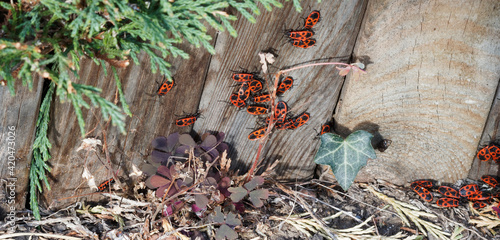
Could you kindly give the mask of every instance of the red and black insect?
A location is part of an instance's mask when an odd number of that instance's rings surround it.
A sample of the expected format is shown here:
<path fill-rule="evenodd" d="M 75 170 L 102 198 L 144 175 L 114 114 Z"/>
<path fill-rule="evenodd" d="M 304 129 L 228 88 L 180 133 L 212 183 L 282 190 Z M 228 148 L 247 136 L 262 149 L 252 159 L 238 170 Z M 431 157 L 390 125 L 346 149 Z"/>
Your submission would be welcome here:
<path fill-rule="evenodd" d="M 492 157 L 489 151 L 489 146 L 487 146 L 478 151 L 477 156 L 478 159 L 482 161 L 489 161 Z"/>
<path fill-rule="evenodd" d="M 297 128 L 307 123 L 310 118 L 310 114 L 306 112 L 303 113 L 294 119 L 293 126 L 295 128 Z"/>
<path fill-rule="evenodd" d="M 247 82 L 243 82 L 241 86 L 238 91 L 238 99 L 241 101 L 245 101 L 250 95 L 249 83 Z"/>
<path fill-rule="evenodd" d="M 233 81 L 242 82 L 254 80 L 254 74 L 250 73 L 234 73 L 232 76 Z"/>
<path fill-rule="evenodd" d="M 455 189 L 447 186 L 440 186 L 438 189 L 439 193 L 447 197 L 456 198 L 460 198 L 459 192 Z"/>
<path fill-rule="evenodd" d="M 174 80 L 172 79 L 165 79 L 165 80 L 157 91 L 157 93 L 159 96 L 163 96 L 167 94 L 172 88 L 175 84 Z"/>
<path fill-rule="evenodd" d="M 320 20 L 320 12 L 316 10 L 315 10 L 311 12 L 306 19 L 304 27 L 307 29 L 310 29 L 316 25 Z"/>
<path fill-rule="evenodd" d="M 102 192 L 106 190 L 110 187 L 111 184 L 115 183 L 115 180 L 113 178 L 109 178 L 111 179 L 106 180 L 99 185 L 98 188 L 98 192 Z"/>
<path fill-rule="evenodd" d="M 422 186 L 418 185 L 414 185 L 412 188 L 421 198 L 428 202 L 431 202 L 433 198 L 433 197 L 429 190 Z"/>
<path fill-rule="evenodd" d="M 314 34 L 315 33 L 311 30 L 305 29 L 307 30 L 288 30 L 286 33 L 287 36 L 292 39 L 297 40 L 305 40 L 311 38 Z"/>
<path fill-rule="evenodd" d="M 261 91 L 263 89 L 263 85 L 262 85 L 261 81 L 257 80 L 254 79 L 254 80 L 249 81 L 249 87 L 250 91 L 255 93 Z"/>
<path fill-rule="evenodd" d="M 376 148 L 381 152 L 385 152 L 391 144 L 392 142 L 392 140 L 388 139 L 384 139 L 382 140 L 377 144 Z"/>
<path fill-rule="evenodd" d="M 328 124 L 323 124 L 321 127 L 321 133 L 320 131 L 319 135 L 323 135 L 323 134 L 331 132 L 331 128 L 330 124 L 326 123 Z"/>
<path fill-rule="evenodd" d="M 199 113 L 195 113 L 197 114 L 190 115 L 176 120 L 175 123 L 177 126 L 182 127 L 190 125 L 194 123 L 195 123 L 198 118 L 200 114 Z"/>
<path fill-rule="evenodd" d="M 485 175 L 481 177 L 481 180 L 487 184 L 491 187 L 494 188 L 497 186 L 498 186 L 498 181 L 495 177 L 486 175 Z"/>
<path fill-rule="evenodd" d="M 486 192 L 479 191 L 467 197 L 470 200 L 474 201 L 478 201 L 487 200 L 491 198 L 491 194 L 490 194 Z"/>
<path fill-rule="evenodd" d="M 411 188 L 413 188 L 415 186 L 421 186 L 427 188 L 432 188 L 433 186 L 433 182 L 429 180 L 417 180 L 411 183 Z"/>
<path fill-rule="evenodd" d="M 274 117 L 276 120 L 276 124 L 283 124 L 288 110 L 288 107 L 285 101 L 280 101 L 276 104 L 274 112 Z"/>
<path fill-rule="evenodd" d="M 493 160 L 498 163 L 500 163 L 500 147 L 496 146 L 498 145 L 490 144 L 488 149 L 492 159 Z"/>
<path fill-rule="evenodd" d="M 276 92 L 278 95 L 282 94 L 288 90 L 293 86 L 293 78 L 289 76 L 287 76 L 282 80 L 278 86 L 278 88 Z"/>
<path fill-rule="evenodd" d="M 485 202 L 481 201 L 474 201 L 472 207 L 473 205 L 473 208 L 477 210 L 478 209 L 480 209 L 485 207 L 488 205 Z"/>
<path fill-rule="evenodd" d="M 305 40 L 290 40 L 290 41 L 294 47 L 295 46 L 301 48 L 307 48 L 311 47 L 315 45 L 316 41 L 315 39 L 307 39 Z"/>
<path fill-rule="evenodd" d="M 459 194 L 464 197 L 468 197 L 479 191 L 479 188 L 477 184 L 469 184 L 464 186 L 459 190 Z"/>
<path fill-rule="evenodd" d="M 256 103 L 262 103 L 271 101 L 271 97 L 269 93 L 262 93 L 257 95 L 256 95 L 250 98 L 250 100 Z"/>
<path fill-rule="evenodd" d="M 239 108 L 247 107 L 246 106 L 246 105 L 245 101 L 243 101 L 238 98 L 238 94 L 237 93 L 234 93 L 230 96 L 230 100 L 233 105 Z"/>
<path fill-rule="evenodd" d="M 247 107 L 247 112 L 253 115 L 259 115 L 266 114 L 268 111 L 268 107 L 261 105 L 251 105 Z"/>
<path fill-rule="evenodd" d="M 256 140 L 261 138 L 264 137 L 266 131 L 266 127 L 261 127 L 263 128 L 260 128 L 251 132 L 248 136 L 248 139 L 251 140 Z"/>
<path fill-rule="evenodd" d="M 441 198 L 436 201 L 437 206 L 442 207 L 455 207 L 459 206 L 459 200 L 452 198 Z"/>

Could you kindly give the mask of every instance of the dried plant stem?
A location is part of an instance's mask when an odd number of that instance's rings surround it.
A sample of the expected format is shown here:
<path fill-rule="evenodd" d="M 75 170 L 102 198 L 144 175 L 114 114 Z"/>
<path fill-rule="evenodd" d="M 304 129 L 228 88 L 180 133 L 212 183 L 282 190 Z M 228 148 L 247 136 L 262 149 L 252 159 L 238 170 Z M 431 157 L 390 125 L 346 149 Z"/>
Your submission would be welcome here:
<path fill-rule="evenodd" d="M 72 240 L 80 240 L 81 238 L 65 236 L 61 235 L 54 234 L 38 233 L 13 233 L 11 234 L 5 234 L 1 236 L 0 235 L 0 239 L 11 239 L 15 237 L 30 236 L 28 237 L 37 236 L 47 238 L 65 239 Z"/>

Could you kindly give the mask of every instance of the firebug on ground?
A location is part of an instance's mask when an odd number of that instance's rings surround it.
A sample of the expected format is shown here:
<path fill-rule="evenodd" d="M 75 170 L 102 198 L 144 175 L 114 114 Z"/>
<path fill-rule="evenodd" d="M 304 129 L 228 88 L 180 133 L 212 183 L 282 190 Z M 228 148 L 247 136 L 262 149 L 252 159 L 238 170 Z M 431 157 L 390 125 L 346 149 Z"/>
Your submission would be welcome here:
<path fill-rule="evenodd" d="M 437 200 L 436 203 L 439 207 L 455 207 L 459 206 L 459 200 L 452 198 L 441 198 Z"/>
<path fill-rule="evenodd" d="M 320 12 L 316 10 L 315 10 L 311 12 L 306 19 L 304 27 L 307 29 L 310 29 L 316 25 L 320 20 Z"/>

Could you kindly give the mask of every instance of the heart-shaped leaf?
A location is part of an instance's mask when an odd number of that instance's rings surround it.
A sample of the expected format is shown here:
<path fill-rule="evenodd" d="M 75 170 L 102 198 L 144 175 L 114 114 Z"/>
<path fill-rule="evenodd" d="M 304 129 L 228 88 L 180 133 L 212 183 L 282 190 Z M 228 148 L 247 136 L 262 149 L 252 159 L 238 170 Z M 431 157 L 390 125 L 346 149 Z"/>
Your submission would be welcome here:
<path fill-rule="evenodd" d="M 242 200 L 247 194 L 248 192 L 245 188 L 241 187 L 235 187 L 237 188 L 231 187 L 227 189 L 229 190 L 227 191 L 231 192 L 231 196 L 230 197 L 233 202 L 238 202 Z"/>
<path fill-rule="evenodd" d="M 249 193 L 249 199 L 255 207 L 260 208 L 258 207 L 262 207 L 264 202 L 260 199 L 267 199 L 269 195 L 269 193 L 267 189 L 258 189 Z"/>
<path fill-rule="evenodd" d="M 243 186 L 249 191 L 250 191 L 254 189 L 258 186 L 263 184 L 265 180 L 263 177 L 259 176 L 255 176 L 247 183 Z"/>
<path fill-rule="evenodd" d="M 359 130 L 349 135 L 345 140 L 340 136 L 330 133 L 321 134 L 321 145 L 314 159 L 317 164 L 322 164 L 330 166 L 337 180 L 342 188 L 347 191 L 353 182 L 360 169 L 366 165 L 368 158 L 375 159 L 376 155 L 371 143 L 371 138 L 374 136 L 368 132 L 363 130 Z"/>
<path fill-rule="evenodd" d="M 220 226 L 220 227 L 217 231 L 215 238 L 217 240 L 221 240 L 228 239 L 230 240 L 237 239 L 238 235 L 235 231 L 228 226 L 224 224 Z"/>

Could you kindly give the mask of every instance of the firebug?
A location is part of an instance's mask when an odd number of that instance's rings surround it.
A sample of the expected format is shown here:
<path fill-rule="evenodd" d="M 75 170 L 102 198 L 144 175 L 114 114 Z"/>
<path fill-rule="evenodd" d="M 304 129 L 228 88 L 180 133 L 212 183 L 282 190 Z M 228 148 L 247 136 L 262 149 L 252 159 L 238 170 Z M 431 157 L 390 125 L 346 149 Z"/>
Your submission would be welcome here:
<path fill-rule="evenodd" d="M 464 186 L 459 190 L 459 194 L 464 197 L 468 197 L 479 191 L 479 188 L 477 184 L 469 184 Z"/>
<path fill-rule="evenodd" d="M 230 100 L 233 105 L 239 108 L 247 107 L 246 106 L 246 105 L 245 101 L 243 101 L 238 98 L 238 94 L 237 93 L 234 93 L 230 96 Z"/>
<path fill-rule="evenodd" d="M 483 200 L 487 200 L 491 198 L 491 194 L 485 192 L 479 191 L 467 197 L 470 200 L 477 200 L 475 201 L 479 200 L 479 201 Z"/>
<path fill-rule="evenodd" d="M 304 27 L 307 29 L 310 29 L 316 25 L 320 20 L 320 12 L 316 10 L 315 10 L 311 12 L 306 19 Z"/>
<path fill-rule="evenodd" d="M 485 207 L 488 205 L 484 202 L 480 201 L 474 201 L 473 204 L 473 208 L 477 210 L 478 209 L 480 209 Z"/>
<path fill-rule="evenodd" d="M 290 30 L 286 32 L 287 36 L 292 39 L 297 40 L 305 40 L 311 38 L 314 34 L 315 33 L 311 30 L 305 29 L 307 30 Z"/>
<path fill-rule="evenodd" d="M 417 180 L 413 182 L 412 181 L 411 186 L 412 188 L 417 185 L 427 188 L 432 188 L 433 186 L 433 182 L 428 180 Z"/>
<path fill-rule="evenodd" d="M 431 202 L 433 198 L 433 197 L 429 190 L 428 190 L 422 186 L 418 185 L 414 185 L 413 187 L 413 191 L 414 191 L 423 199 L 428 202 Z"/>
<path fill-rule="evenodd" d="M 459 206 L 459 200 L 452 198 L 441 198 L 437 200 L 436 203 L 439 207 L 455 207 Z"/>
<path fill-rule="evenodd" d="M 160 96 L 166 95 L 172 88 L 175 84 L 175 83 L 173 79 L 165 79 L 165 80 L 157 91 L 157 94 Z"/>
<path fill-rule="evenodd" d="M 489 151 L 489 146 L 487 146 L 478 151 L 477 156 L 478 159 L 482 161 L 489 161 L 492 157 Z"/>
<path fill-rule="evenodd" d="M 278 95 L 282 94 L 291 88 L 293 84 L 293 78 L 289 76 L 287 76 L 282 80 L 278 86 L 278 88 L 276 92 Z"/>
<path fill-rule="evenodd" d="M 262 90 L 263 89 L 263 85 L 262 85 L 261 81 L 257 80 L 254 79 L 254 80 L 249 81 L 249 87 L 250 91 L 256 93 L 254 92 L 258 92 Z"/>
<path fill-rule="evenodd" d="M 310 118 L 310 114 L 306 112 L 303 113 L 294 119 L 293 125 L 296 129 L 297 128 L 307 123 Z"/>
<path fill-rule="evenodd" d="M 250 94 L 249 83 L 247 82 L 243 82 L 241 86 L 238 91 L 238 98 L 240 101 L 244 101 L 248 98 Z"/>
<path fill-rule="evenodd" d="M 493 188 L 497 186 L 498 186 L 498 180 L 492 176 L 485 175 L 481 177 L 481 180 L 487 184 L 491 187 Z"/>
<path fill-rule="evenodd" d="M 294 47 L 295 46 L 301 48 L 307 48 L 311 47 L 315 45 L 316 41 L 315 39 L 307 39 L 305 40 L 290 40 L 290 41 Z"/>
<path fill-rule="evenodd" d="M 262 103 L 271 101 L 271 97 L 269 93 L 263 93 L 256 95 L 252 97 L 251 98 L 250 100 L 257 103 Z"/>
<path fill-rule="evenodd" d="M 251 140 L 256 140 L 261 138 L 264 137 L 266 131 L 266 127 L 261 127 L 263 128 L 260 128 L 251 132 L 248 136 L 248 139 Z"/>
<path fill-rule="evenodd" d="M 438 189 L 439 192 L 443 195 L 447 197 L 456 198 L 460 198 L 459 192 L 455 189 L 447 186 L 440 186 Z"/>
<path fill-rule="evenodd" d="M 253 115 L 259 115 L 266 114 L 268 110 L 269 109 L 265 106 L 261 105 L 251 105 L 247 107 L 247 112 Z"/>
<path fill-rule="evenodd" d="M 254 80 L 254 74 L 248 73 L 234 73 L 232 76 L 233 81 L 242 82 Z"/>
<path fill-rule="evenodd" d="M 195 114 L 181 118 L 176 120 L 175 124 L 180 127 L 182 127 L 190 125 L 194 123 L 196 123 L 195 122 L 199 116 L 199 113 L 197 113 Z"/>
<path fill-rule="evenodd" d="M 500 159 L 500 147 L 496 146 L 498 145 L 490 144 L 488 149 L 492 159 L 493 160 L 498 163 Z"/>
<path fill-rule="evenodd" d="M 115 183 L 115 180 L 113 178 L 109 178 L 111 179 L 106 180 L 99 185 L 98 188 L 98 192 L 102 192 L 109 188 L 111 184 Z"/>
<path fill-rule="evenodd" d="M 322 134 L 329 133 L 331 130 L 331 128 L 329 124 L 325 124 L 321 126 L 321 133 L 320 131 L 319 135 L 324 135 Z"/>
<path fill-rule="evenodd" d="M 287 103 L 283 101 L 279 101 L 276 105 L 275 108 L 274 113 L 274 117 L 276 120 L 276 122 L 277 124 L 282 123 L 280 124 L 284 123 L 288 109 Z"/>

